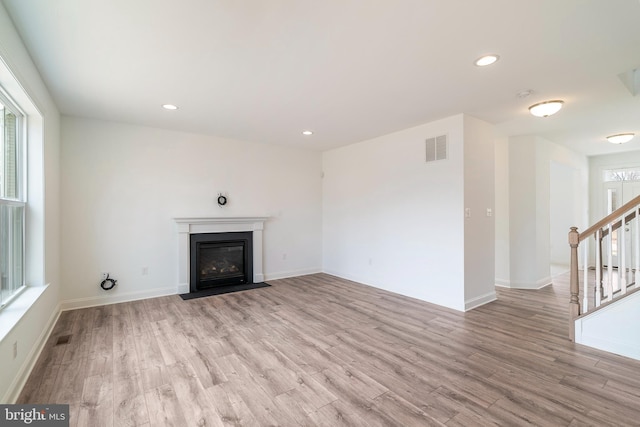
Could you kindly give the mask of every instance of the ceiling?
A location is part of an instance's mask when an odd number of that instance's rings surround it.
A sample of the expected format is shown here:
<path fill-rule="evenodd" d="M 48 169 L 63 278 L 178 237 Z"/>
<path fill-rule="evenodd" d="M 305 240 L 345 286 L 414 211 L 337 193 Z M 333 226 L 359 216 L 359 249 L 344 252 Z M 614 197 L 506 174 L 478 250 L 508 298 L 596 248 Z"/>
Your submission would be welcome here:
<path fill-rule="evenodd" d="M 617 76 L 640 67 L 640 0 L 221 0 L 2 0 L 22 37 L 62 113 L 252 141 L 324 150 L 361 141 L 463 112 L 495 124 L 502 135 L 536 134 L 589 155 L 640 149 L 640 95 L 633 96 Z M 528 105 L 548 99 L 563 99 L 566 105 L 555 117 L 535 118 L 527 112 Z M 615 146 L 604 141 L 605 135 L 634 131 L 638 136 L 628 144 Z M 473 60 L 486 53 L 500 54 L 499 62 L 480 69 Z M 175 112 L 160 108 L 166 102 L 180 106 Z M 534 92 L 522 100 L 515 95 L 526 89 Z M 311 137 L 300 134 L 306 128 L 315 131 Z"/>

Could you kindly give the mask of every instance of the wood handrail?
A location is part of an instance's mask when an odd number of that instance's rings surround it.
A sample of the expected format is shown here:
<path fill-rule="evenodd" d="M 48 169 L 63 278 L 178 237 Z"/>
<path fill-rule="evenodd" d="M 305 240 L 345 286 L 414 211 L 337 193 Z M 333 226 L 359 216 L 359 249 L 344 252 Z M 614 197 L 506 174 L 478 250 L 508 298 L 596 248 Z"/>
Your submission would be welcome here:
<path fill-rule="evenodd" d="M 622 206 L 614 211 L 579 234 L 579 240 L 580 242 L 589 237 L 593 234 L 599 229 L 607 225 L 612 221 L 620 217 L 623 213 L 640 204 L 640 196 L 638 196 L 626 203 Z M 621 224 L 616 227 L 619 228 Z"/>
<path fill-rule="evenodd" d="M 570 248 L 570 280 L 569 323 L 569 336 L 571 341 L 575 341 L 575 319 L 589 311 L 587 306 L 588 302 L 585 295 L 585 307 L 581 307 L 579 299 L 578 248 L 580 243 L 595 234 L 597 238 L 596 246 L 596 265 L 596 306 L 601 306 L 598 296 L 602 291 L 602 283 L 597 283 L 601 279 L 602 259 L 602 252 L 597 253 L 601 247 L 604 236 L 624 226 L 633 219 L 640 224 L 640 215 L 637 210 L 640 205 L 640 197 L 639 195 L 591 226 L 581 233 L 578 232 L 577 227 L 571 227 L 568 236 L 568 241 Z M 585 254 L 585 263 L 584 267 L 585 275 L 585 293 L 587 284 L 587 259 Z M 622 293 L 625 294 L 627 286 L 626 277 L 622 281 Z M 622 268 L 626 275 L 624 252 L 624 246 L 622 252 Z M 613 301 L 613 294 L 610 286 L 608 301 Z M 640 270 L 640 260 L 636 257 L 636 269 Z M 612 271 L 612 263 L 609 267 L 609 275 Z M 637 285 L 638 277 L 637 276 L 634 285 Z M 598 271 L 600 271 L 600 279 L 598 279 Z M 611 263 L 611 253 L 609 257 Z"/>
<path fill-rule="evenodd" d="M 631 220 L 635 218 L 635 211 L 634 211 L 630 213 L 624 218 L 624 222 L 627 223 L 631 221 Z M 611 228 L 613 232 L 622 226 L 622 222 L 623 221 L 619 220 L 617 222 L 613 223 Z M 603 229 L 601 236 L 603 238 L 608 235 L 608 227 Z M 589 236 L 585 236 L 585 238 L 587 237 Z"/>

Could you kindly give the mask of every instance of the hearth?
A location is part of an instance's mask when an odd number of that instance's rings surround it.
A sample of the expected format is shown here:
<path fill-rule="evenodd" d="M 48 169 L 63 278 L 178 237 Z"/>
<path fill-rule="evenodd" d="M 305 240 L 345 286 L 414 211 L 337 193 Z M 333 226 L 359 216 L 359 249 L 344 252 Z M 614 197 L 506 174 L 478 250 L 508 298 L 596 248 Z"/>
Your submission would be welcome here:
<path fill-rule="evenodd" d="M 190 235 L 190 292 L 194 292 L 209 288 L 242 284 L 253 282 L 253 263 L 252 232 L 228 232 L 224 233 L 199 233 Z"/>

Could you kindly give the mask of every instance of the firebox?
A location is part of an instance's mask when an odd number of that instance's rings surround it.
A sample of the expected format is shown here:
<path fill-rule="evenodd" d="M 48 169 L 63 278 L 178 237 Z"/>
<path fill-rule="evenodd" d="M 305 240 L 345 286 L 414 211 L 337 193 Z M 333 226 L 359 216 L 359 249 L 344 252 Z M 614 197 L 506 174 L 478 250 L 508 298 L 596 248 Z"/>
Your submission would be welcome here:
<path fill-rule="evenodd" d="M 190 293 L 205 289 L 215 287 L 251 283 L 253 279 L 252 244 L 252 232 L 230 232 L 226 233 L 203 233 L 190 235 Z"/>

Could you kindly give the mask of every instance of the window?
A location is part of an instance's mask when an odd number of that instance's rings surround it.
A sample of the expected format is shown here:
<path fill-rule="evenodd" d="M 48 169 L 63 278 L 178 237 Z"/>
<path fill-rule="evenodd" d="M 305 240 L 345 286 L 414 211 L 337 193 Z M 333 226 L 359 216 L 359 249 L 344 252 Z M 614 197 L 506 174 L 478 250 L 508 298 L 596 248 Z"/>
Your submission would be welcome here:
<path fill-rule="evenodd" d="M 636 181 L 640 180 L 640 168 L 636 167 L 634 168 L 612 169 L 603 171 L 603 182 L 628 181 Z"/>
<path fill-rule="evenodd" d="M 25 278 L 24 267 L 25 213 L 26 207 L 24 171 L 24 116 L 19 110 L 2 91 L 0 86 L 0 310 L 24 289 Z"/>

